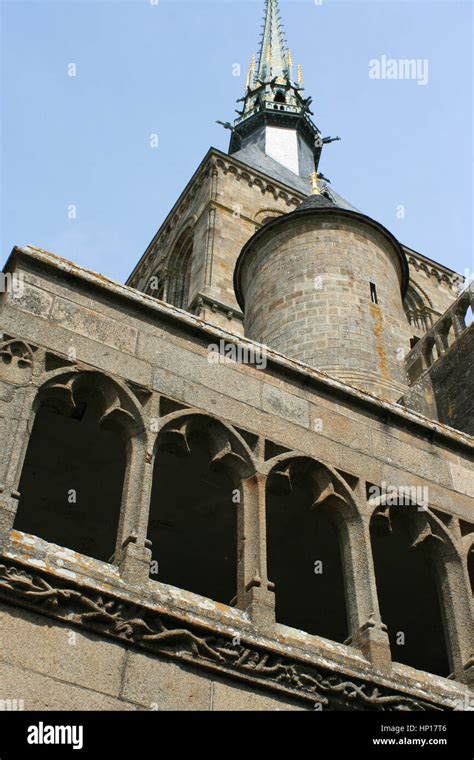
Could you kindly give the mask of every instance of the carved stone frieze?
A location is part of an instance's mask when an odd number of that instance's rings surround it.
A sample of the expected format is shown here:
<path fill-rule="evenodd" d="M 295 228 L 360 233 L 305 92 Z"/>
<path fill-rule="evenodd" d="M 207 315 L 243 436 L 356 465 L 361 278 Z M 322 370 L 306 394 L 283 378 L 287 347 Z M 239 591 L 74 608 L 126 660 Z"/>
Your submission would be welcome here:
<path fill-rule="evenodd" d="M 309 705 L 322 705 L 325 710 L 425 711 L 447 709 L 442 706 L 360 678 L 354 678 L 289 657 L 268 647 L 247 643 L 232 631 L 226 634 L 186 622 L 170 614 L 163 614 L 144 604 L 139 604 L 68 581 L 64 581 L 46 573 L 28 570 L 19 564 L 4 560 L 0 564 L 0 599 L 29 608 L 37 612 L 146 650 L 153 654 L 169 657 L 283 694 L 288 698 L 303 701 Z"/>

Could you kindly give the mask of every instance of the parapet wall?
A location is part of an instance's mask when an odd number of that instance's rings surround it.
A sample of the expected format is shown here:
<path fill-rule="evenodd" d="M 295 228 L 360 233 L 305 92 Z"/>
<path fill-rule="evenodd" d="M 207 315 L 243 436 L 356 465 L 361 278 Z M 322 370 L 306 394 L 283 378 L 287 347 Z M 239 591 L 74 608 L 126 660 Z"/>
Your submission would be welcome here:
<path fill-rule="evenodd" d="M 467 324 L 465 319 L 467 310 L 474 305 L 474 289 L 473 284 L 464 292 L 436 323 L 430 331 L 420 339 L 406 358 L 408 379 L 412 388 L 403 398 L 401 403 L 456 429 L 474 436 L 474 324 Z"/>

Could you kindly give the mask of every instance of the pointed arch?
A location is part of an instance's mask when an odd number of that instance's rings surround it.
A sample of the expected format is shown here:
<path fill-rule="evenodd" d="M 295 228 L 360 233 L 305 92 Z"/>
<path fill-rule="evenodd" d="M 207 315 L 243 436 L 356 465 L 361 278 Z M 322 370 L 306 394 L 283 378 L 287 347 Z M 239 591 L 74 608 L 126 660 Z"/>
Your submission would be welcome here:
<path fill-rule="evenodd" d="M 448 529 L 410 489 L 399 489 L 396 495 L 384 494 L 369 502 L 374 507 L 371 522 L 371 534 L 378 593 L 383 621 L 388 627 L 393 659 L 397 662 L 440 675 L 447 676 L 451 673 L 460 674 L 469 654 L 472 644 L 470 629 L 470 608 L 462 559 L 453 537 Z"/>
<path fill-rule="evenodd" d="M 310 458 L 289 453 L 267 462 L 268 479 L 266 500 L 268 577 L 275 587 L 277 622 L 342 643 L 360 628 L 364 614 L 351 600 L 356 581 L 350 570 L 346 573 L 343 569 L 351 567 L 354 559 L 353 552 L 363 533 L 363 527 L 353 495 L 344 480 L 330 467 Z M 353 527 L 358 522 L 358 540 L 353 540 Z"/>
<path fill-rule="evenodd" d="M 167 302 L 179 308 L 187 309 L 189 304 L 189 296 L 191 273 L 194 239 L 194 227 L 189 225 L 182 231 L 174 245 L 166 263 L 163 274 L 166 280 L 166 284 L 164 290 Z"/>
<path fill-rule="evenodd" d="M 79 399 L 83 391 L 94 393 L 99 401 L 101 413 L 100 424 L 106 428 L 115 430 L 125 439 L 137 434 L 144 429 L 145 425 L 141 406 L 132 391 L 120 380 L 100 371 L 83 367 L 67 369 L 60 368 L 45 375 L 38 391 L 33 407 L 35 413 L 43 404 L 59 413 L 65 413 L 80 414 Z"/>
<path fill-rule="evenodd" d="M 238 594 L 237 581 L 240 558 L 239 548 L 244 532 L 244 510 L 246 506 L 246 480 L 255 472 L 249 447 L 237 432 L 224 423 L 203 413 L 188 411 L 175 413 L 164 419 L 156 441 L 152 495 L 147 536 L 152 548 L 152 565 L 151 578 L 165 584 L 184 589 L 227 605 L 234 602 Z"/>
<path fill-rule="evenodd" d="M 49 374 L 40 387 L 33 404 L 31 433 L 20 477 L 20 498 L 14 524 L 14 528 L 103 561 L 109 561 L 114 554 L 123 496 L 123 488 L 132 442 L 144 428 L 138 402 L 124 385 L 97 371 L 72 369 L 66 371 L 62 368 Z"/>
<path fill-rule="evenodd" d="M 433 324 L 433 314 L 435 314 L 432 303 L 428 295 L 416 284 L 411 279 L 406 293 L 403 304 L 407 320 L 412 327 L 421 335 L 427 332 Z"/>

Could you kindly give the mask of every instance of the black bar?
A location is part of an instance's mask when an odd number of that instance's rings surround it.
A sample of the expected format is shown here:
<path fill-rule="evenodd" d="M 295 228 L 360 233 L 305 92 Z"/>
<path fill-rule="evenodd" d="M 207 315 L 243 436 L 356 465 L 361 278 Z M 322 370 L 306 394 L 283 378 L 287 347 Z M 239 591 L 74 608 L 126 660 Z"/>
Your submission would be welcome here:
<path fill-rule="evenodd" d="M 265 750 L 265 758 L 274 751 L 280 756 L 290 750 L 292 756 L 307 754 L 315 758 L 341 757 L 343 752 L 361 754 L 371 757 L 449 758 L 453 760 L 473 760 L 473 712 L 325 712 L 312 711 L 290 712 L 282 710 L 271 712 L 83 712 L 0 712 L 0 760 L 16 760 L 23 757 L 108 757 L 149 756 L 179 752 L 180 757 L 187 752 L 209 753 L 212 758 Z M 51 738 L 68 740 L 77 745 L 45 743 Z M 65 727 L 64 732 L 57 732 L 55 727 Z M 43 744 L 33 744 L 32 740 L 42 740 Z"/>

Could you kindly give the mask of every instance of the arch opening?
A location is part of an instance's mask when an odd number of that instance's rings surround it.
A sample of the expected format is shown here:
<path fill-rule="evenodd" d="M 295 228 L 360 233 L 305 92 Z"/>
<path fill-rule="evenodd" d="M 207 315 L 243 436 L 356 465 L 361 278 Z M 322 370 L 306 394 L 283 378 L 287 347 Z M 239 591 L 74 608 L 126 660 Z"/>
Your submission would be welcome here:
<path fill-rule="evenodd" d="M 24 462 L 19 488 L 21 496 L 13 528 L 43 539 L 99 560 L 110 561 L 114 554 L 126 465 L 126 442 L 115 428 L 106 429 L 101 423 L 104 417 L 104 400 L 86 384 L 74 392 L 74 404 L 68 407 L 55 405 L 47 395 L 38 407 Z"/>
<path fill-rule="evenodd" d="M 409 525 L 418 507 L 409 505 L 398 505 L 375 512 L 371 521 L 371 540 L 378 597 L 382 620 L 387 625 L 393 661 L 447 678 L 450 672 L 436 564 L 437 559 L 425 540 L 419 543 L 413 541 Z"/>
<path fill-rule="evenodd" d="M 474 316 L 473 318 L 473 309 L 471 304 L 469 304 L 469 305 L 464 316 L 464 322 L 467 328 L 468 327 L 473 323 Z"/>
<path fill-rule="evenodd" d="M 154 580 L 192 592 L 227 605 L 234 602 L 237 590 L 237 517 L 241 496 L 235 476 L 229 468 L 214 461 L 208 436 L 195 429 L 186 435 L 184 450 L 159 440 L 154 470 L 148 536 L 152 546 L 152 563 L 150 577 Z"/>
<path fill-rule="evenodd" d="M 344 642 L 348 636 L 348 628 L 344 581 L 337 525 L 330 515 L 330 507 L 315 506 L 316 498 L 314 484 L 308 470 L 304 466 L 291 471 L 291 482 L 283 478 L 281 472 L 272 472 L 268 478 L 266 500 L 268 577 L 275 586 L 276 622 L 338 642 Z"/>

